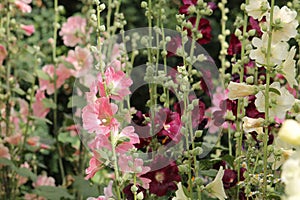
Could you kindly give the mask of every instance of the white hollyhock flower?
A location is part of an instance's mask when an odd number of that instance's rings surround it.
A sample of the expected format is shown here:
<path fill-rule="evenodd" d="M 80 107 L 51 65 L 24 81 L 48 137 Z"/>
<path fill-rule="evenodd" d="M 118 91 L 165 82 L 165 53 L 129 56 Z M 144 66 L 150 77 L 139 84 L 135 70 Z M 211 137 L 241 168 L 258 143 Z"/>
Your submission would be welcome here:
<path fill-rule="evenodd" d="M 219 199 L 219 200 L 223 200 L 227 198 L 226 194 L 224 190 L 222 179 L 224 175 L 224 170 L 221 166 L 215 178 L 211 183 L 207 184 L 205 188 L 209 193 L 212 197 L 215 197 Z"/>
<path fill-rule="evenodd" d="M 285 6 L 284 5 L 281 9 L 277 6 L 274 7 L 273 24 L 275 25 L 273 30 L 272 33 L 272 42 L 276 43 L 280 41 L 287 41 L 297 35 L 297 32 L 298 22 L 296 18 L 297 16 L 297 12 L 292 10 Z M 266 19 L 267 27 L 269 27 L 270 21 L 270 15 L 269 12 L 266 16 Z"/>
<path fill-rule="evenodd" d="M 176 194 L 176 197 L 173 197 L 172 200 L 192 200 L 186 196 L 183 190 L 182 184 L 180 181 L 177 185 L 178 188 L 175 194 Z"/>
<path fill-rule="evenodd" d="M 245 117 L 241 120 L 243 120 L 243 130 L 248 133 L 255 131 L 256 132 L 259 134 L 262 134 L 263 132 L 263 127 L 264 119 L 262 118 L 253 118 Z"/>
<path fill-rule="evenodd" d="M 241 83 L 233 82 L 231 81 L 228 86 L 229 93 L 228 94 L 228 98 L 232 100 L 251 95 L 256 94 L 257 92 L 256 86 L 250 85 L 244 84 L 246 83 Z"/>
<path fill-rule="evenodd" d="M 295 78 L 296 74 L 296 61 L 294 59 L 294 55 L 295 57 L 296 49 L 294 45 L 289 52 L 286 59 L 282 64 L 282 69 L 283 75 L 287 81 L 290 86 L 296 85 L 297 86 L 298 84 Z"/>
<path fill-rule="evenodd" d="M 245 8 L 249 16 L 251 16 L 255 19 L 261 20 L 266 14 L 267 12 L 270 8 L 270 6 L 267 0 L 250 0 L 249 3 Z"/>
<path fill-rule="evenodd" d="M 280 87 L 280 83 L 276 82 L 275 82 L 270 85 L 270 88 L 274 88 L 280 92 L 280 95 L 273 92 L 269 93 L 270 100 L 269 104 L 271 107 L 269 110 L 269 117 L 274 119 L 276 117 L 280 119 L 285 119 L 286 110 L 287 111 L 291 109 L 295 101 L 295 99 L 293 95 L 289 93 L 289 91 L 283 87 Z M 260 91 L 255 95 L 256 97 L 255 104 L 259 112 L 265 112 L 265 97 L 262 91 Z"/>
<path fill-rule="evenodd" d="M 300 125 L 297 121 L 289 119 L 284 121 L 281 128 L 280 129 L 278 134 L 280 139 L 288 143 L 293 145 L 297 145 L 300 146 Z"/>
<path fill-rule="evenodd" d="M 298 150 L 283 164 L 281 177 L 283 182 L 285 183 L 285 192 L 288 198 L 286 199 L 295 199 L 295 197 L 299 197 L 300 195 L 300 189 L 299 191 L 300 185 L 300 151 Z"/>
<path fill-rule="evenodd" d="M 258 66 L 267 64 L 267 53 L 268 39 L 269 37 L 267 33 L 263 33 L 262 38 L 254 37 L 252 41 L 252 45 L 257 48 L 250 51 L 250 58 L 256 61 L 258 65 Z M 283 60 L 287 58 L 289 46 L 288 43 L 284 42 L 279 42 L 277 43 L 272 43 L 271 46 L 271 54 L 270 61 L 272 65 L 276 65 L 281 64 Z"/>

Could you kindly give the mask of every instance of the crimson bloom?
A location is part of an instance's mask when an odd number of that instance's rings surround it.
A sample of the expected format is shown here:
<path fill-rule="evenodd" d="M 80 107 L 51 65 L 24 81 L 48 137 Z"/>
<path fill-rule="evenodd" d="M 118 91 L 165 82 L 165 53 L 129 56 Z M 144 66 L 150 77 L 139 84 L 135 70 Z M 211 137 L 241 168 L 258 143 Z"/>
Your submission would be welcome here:
<path fill-rule="evenodd" d="M 162 168 L 154 171 L 148 172 L 147 174 L 143 175 L 142 176 L 151 180 L 149 189 L 150 193 L 156 194 L 158 196 L 163 196 L 167 194 L 167 192 L 177 190 L 177 186 L 175 182 L 179 182 L 181 181 L 181 177 L 180 177 L 178 168 L 174 161 L 170 163 L 170 164 L 165 167 Z M 162 162 L 163 158 L 159 158 L 154 161 L 154 165 L 160 162 Z"/>
<path fill-rule="evenodd" d="M 198 31 L 202 34 L 202 38 L 201 38 L 196 41 L 200 44 L 206 44 L 210 42 L 212 37 L 211 32 L 212 28 L 211 28 L 209 20 L 205 19 L 206 18 L 201 18 L 198 25 Z M 194 28 L 196 25 L 196 17 L 190 17 L 188 20 L 192 25 Z M 190 37 L 192 37 L 192 31 L 190 29 L 184 28 L 187 30 L 189 38 Z"/>
<path fill-rule="evenodd" d="M 193 5 L 196 5 L 197 4 L 197 0 L 182 0 L 182 1 L 184 5 L 182 5 L 179 9 L 179 13 L 182 14 L 189 14 L 188 11 L 189 7 Z"/>

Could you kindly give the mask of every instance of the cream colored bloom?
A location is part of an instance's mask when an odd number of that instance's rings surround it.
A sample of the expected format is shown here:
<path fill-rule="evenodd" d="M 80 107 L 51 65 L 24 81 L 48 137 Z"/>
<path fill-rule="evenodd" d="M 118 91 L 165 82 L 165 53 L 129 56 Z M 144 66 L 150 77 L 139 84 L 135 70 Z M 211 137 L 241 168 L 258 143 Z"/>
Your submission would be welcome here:
<path fill-rule="evenodd" d="M 176 192 L 175 191 L 176 197 L 173 197 L 172 200 L 192 200 L 186 196 L 183 190 L 182 184 L 180 181 L 177 185 L 178 188 Z"/>
<path fill-rule="evenodd" d="M 287 199 L 295 199 L 295 197 L 299 197 L 300 195 L 300 189 L 299 191 L 300 185 L 300 152 L 298 149 L 292 156 L 292 157 L 285 162 L 282 168 L 282 172 L 281 176 L 282 180 L 285 184 L 285 192 L 287 196 Z"/>
<path fill-rule="evenodd" d="M 295 46 L 293 46 L 290 50 L 287 56 L 287 57 L 283 63 L 282 62 L 282 67 L 283 75 L 287 81 L 290 86 L 296 85 L 297 86 L 298 84 L 295 78 L 296 74 L 296 60 L 295 62 L 294 58 L 296 51 Z"/>
<path fill-rule="evenodd" d="M 244 97 L 258 93 L 256 87 L 252 85 L 248 85 L 245 83 L 239 83 L 233 82 L 231 81 L 228 86 L 229 93 L 228 94 L 228 98 L 232 100 L 237 99 L 241 97 Z"/>
<path fill-rule="evenodd" d="M 267 33 L 263 33 L 262 38 L 254 37 L 252 41 L 252 45 L 257 48 L 251 50 L 249 55 L 251 59 L 255 60 L 259 65 L 257 66 L 266 65 L 267 63 L 267 53 L 268 39 L 269 37 Z M 270 61 L 272 65 L 277 65 L 281 64 L 283 60 L 287 58 L 289 46 L 288 43 L 284 42 L 278 42 L 276 43 L 272 43 L 271 46 L 271 54 Z"/>
<path fill-rule="evenodd" d="M 297 121 L 289 119 L 284 121 L 281 128 L 280 129 L 278 134 L 280 139 L 290 144 L 300 146 L 300 125 Z"/>
<path fill-rule="evenodd" d="M 250 0 L 249 3 L 245 8 L 248 13 L 248 15 L 253 17 L 255 19 L 261 20 L 266 14 L 267 12 L 270 8 L 270 6 L 267 0 Z"/>
<path fill-rule="evenodd" d="M 224 170 L 221 166 L 215 178 L 211 183 L 207 184 L 205 188 L 209 193 L 212 197 L 215 197 L 219 199 L 219 200 L 223 200 L 227 198 L 226 194 L 224 190 L 222 179 L 224 175 Z"/>
<path fill-rule="evenodd" d="M 243 120 L 243 130 L 248 133 L 251 132 L 255 131 L 256 132 L 259 134 L 262 134 L 263 132 L 263 125 L 264 119 L 262 118 L 253 118 L 245 117 L 241 120 Z"/>
<path fill-rule="evenodd" d="M 275 82 L 270 85 L 270 88 L 273 88 L 279 91 L 281 95 L 275 94 L 277 93 L 271 92 L 269 94 L 270 100 L 269 104 L 271 107 L 269 110 L 269 116 L 272 120 L 276 117 L 280 119 L 285 119 L 286 112 L 291 109 L 295 101 L 295 99 L 293 95 L 289 93 L 289 91 L 283 87 L 280 87 L 280 83 L 276 82 Z M 255 95 L 256 97 L 255 104 L 259 112 L 265 112 L 265 97 L 262 91 L 260 91 Z"/>
<path fill-rule="evenodd" d="M 297 32 L 298 22 L 296 18 L 297 16 L 297 12 L 292 10 L 285 6 L 281 8 L 275 5 L 274 10 L 273 24 L 275 24 L 275 26 L 272 32 L 272 42 L 276 43 L 280 41 L 287 41 L 297 35 Z M 270 15 L 269 12 L 266 16 L 266 19 L 267 27 L 269 27 L 270 21 Z"/>

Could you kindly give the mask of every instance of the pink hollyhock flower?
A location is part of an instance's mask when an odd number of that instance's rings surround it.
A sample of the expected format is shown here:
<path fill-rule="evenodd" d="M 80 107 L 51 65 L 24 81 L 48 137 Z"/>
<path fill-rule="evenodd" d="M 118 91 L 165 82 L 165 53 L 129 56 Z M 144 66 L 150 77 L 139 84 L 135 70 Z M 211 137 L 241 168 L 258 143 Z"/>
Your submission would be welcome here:
<path fill-rule="evenodd" d="M 46 200 L 46 198 L 39 196 L 36 194 L 32 194 L 26 193 L 24 197 L 25 200 Z"/>
<path fill-rule="evenodd" d="M 106 69 L 105 74 L 105 83 L 103 83 L 102 75 L 98 75 L 100 94 L 102 96 L 106 96 L 106 92 L 107 92 L 111 99 L 117 100 L 121 101 L 125 96 L 131 93 L 129 89 L 129 88 L 132 84 L 133 83 L 131 79 L 127 77 L 125 73 L 121 70 L 117 71 L 111 66 L 110 66 Z"/>
<path fill-rule="evenodd" d="M 21 116 L 20 117 L 23 121 L 24 122 L 26 123 L 27 121 L 27 117 L 29 113 L 29 107 L 27 101 L 23 100 L 25 99 L 18 98 L 18 101 L 20 109 L 19 112 Z"/>
<path fill-rule="evenodd" d="M 33 10 L 32 9 L 28 4 L 29 4 L 33 1 L 31 0 L 15 0 L 15 2 L 14 2 L 17 8 L 24 13 L 29 13 Z"/>
<path fill-rule="evenodd" d="M 212 28 L 211 28 L 209 20 L 205 19 L 206 18 L 201 18 L 198 25 L 198 31 L 204 36 L 196 41 L 200 44 L 206 44 L 210 42 L 212 37 L 211 32 Z M 196 25 L 196 17 L 192 17 L 188 19 L 188 22 L 191 22 L 193 27 L 197 26 Z M 185 30 L 187 30 L 189 38 L 190 37 L 192 37 L 192 31 L 189 29 L 185 28 Z"/>
<path fill-rule="evenodd" d="M 90 159 L 89 164 L 89 166 L 85 171 L 87 175 L 85 178 L 85 179 L 89 179 L 93 177 L 102 167 L 102 163 L 95 157 L 95 155 Z"/>
<path fill-rule="evenodd" d="M 5 138 L 4 141 L 7 142 L 12 145 L 18 145 L 22 138 L 22 134 L 21 133 L 17 133 L 15 134 Z"/>
<path fill-rule="evenodd" d="M 86 19 L 79 16 L 72 16 L 67 19 L 67 23 L 66 21 L 62 26 L 61 30 L 59 33 L 60 36 L 62 36 L 64 44 L 67 46 L 73 47 L 78 44 L 83 44 L 85 40 L 86 37 L 89 37 L 89 32 L 86 31 L 87 22 Z"/>
<path fill-rule="evenodd" d="M 53 187 L 57 186 L 55 184 L 55 179 L 52 177 L 48 177 L 48 176 L 44 174 L 45 175 L 39 175 L 37 178 L 36 182 L 32 183 L 33 187 L 44 186 L 55 186 Z"/>
<path fill-rule="evenodd" d="M 105 97 L 102 97 L 97 99 L 94 103 L 91 103 L 84 107 L 82 113 L 83 124 L 83 128 L 89 132 L 90 133 L 105 134 L 109 133 L 112 127 L 118 127 L 119 125 L 118 121 L 112 116 L 117 112 L 118 107 L 116 106 L 118 105 L 109 102 L 109 98 Z"/>
<path fill-rule="evenodd" d="M 46 108 L 45 105 L 44 105 L 42 100 L 46 98 L 45 97 L 44 91 L 43 91 L 39 89 L 39 90 L 36 91 L 35 98 L 36 99 L 32 106 L 33 111 L 33 115 L 37 117 L 44 118 L 45 118 L 48 113 L 49 113 L 50 109 L 51 108 Z"/>
<path fill-rule="evenodd" d="M 25 184 L 28 180 L 28 178 L 26 177 L 22 177 L 24 176 L 17 175 L 18 182 L 18 186 Z M 25 168 L 31 170 L 31 169 L 28 163 L 26 162 L 25 162 L 19 166 L 21 167 L 19 168 Z"/>
<path fill-rule="evenodd" d="M 124 141 L 117 145 L 117 147 L 116 151 L 120 153 L 125 153 L 130 149 L 134 148 L 134 144 L 140 143 L 138 135 L 135 133 L 133 132 L 135 131 L 133 126 L 128 126 L 123 129 L 119 135 L 118 130 L 115 130 L 114 132 L 115 138 L 116 136 L 118 140 L 116 141 L 121 141 L 125 139 Z M 129 141 L 126 140 L 127 139 L 129 139 Z"/>
<path fill-rule="evenodd" d="M 88 104 L 92 104 L 93 103 L 97 100 L 98 86 L 98 81 L 93 81 L 90 86 L 90 91 L 85 93 L 85 96 Z"/>
<path fill-rule="evenodd" d="M 25 31 L 25 35 L 30 36 L 35 32 L 35 30 L 34 25 L 27 25 L 21 24 L 21 26 L 20 26 L 23 31 Z"/>
<path fill-rule="evenodd" d="M 9 149 L 5 146 L 2 144 L 0 144 L 0 158 L 4 158 L 11 159 L 10 152 L 9 154 Z"/>
<path fill-rule="evenodd" d="M 56 70 L 57 79 L 56 82 L 56 89 L 60 88 L 62 86 L 66 79 L 68 79 L 71 75 L 70 70 L 67 68 L 62 64 L 58 64 L 58 68 Z M 54 84 L 51 82 L 53 81 L 47 80 L 39 79 L 40 90 L 47 90 L 47 94 L 51 95 L 52 94 L 54 93 Z M 42 70 L 48 74 L 51 79 L 55 78 L 54 77 L 54 72 L 55 70 L 54 65 L 50 64 L 52 65 L 45 65 Z"/>
<path fill-rule="evenodd" d="M 3 62 L 7 56 L 8 54 L 6 49 L 5 46 L 4 46 L 0 44 L 0 65 L 4 64 L 3 63 Z"/>
<path fill-rule="evenodd" d="M 75 52 L 74 50 L 70 50 L 68 53 L 68 58 L 67 56 L 66 61 L 70 62 L 74 67 L 76 69 L 71 69 L 70 71 L 73 76 L 75 77 L 79 77 L 81 76 L 91 68 L 93 63 L 93 57 L 90 51 L 86 48 L 82 48 L 78 46 L 75 47 Z"/>
<path fill-rule="evenodd" d="M 154 171 L 151 171 L 141 176 L 151 180 L 149 189 L 150 193 L 155 194 L 158 196 L 163 196 L 167 194 L 167 192 L 174 190 L 177 190 L 177 186 L 175 182 L 179 182 L 181 181 L 181 177 L 180 177 L 178 168 L 175 162 L 171 162 L 170 164 L 165 167 L 162 168 Z M 160 163 L 158 162 L 165 162 L 159 158 L 154 161 L 151 165 L 156 165 Z"/>

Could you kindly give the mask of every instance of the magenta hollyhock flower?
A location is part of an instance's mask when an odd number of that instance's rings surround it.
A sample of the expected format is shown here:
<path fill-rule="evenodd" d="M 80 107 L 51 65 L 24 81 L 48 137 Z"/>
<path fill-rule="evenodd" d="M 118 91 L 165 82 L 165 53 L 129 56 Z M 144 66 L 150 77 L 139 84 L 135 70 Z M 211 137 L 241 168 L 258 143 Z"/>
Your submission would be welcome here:
<path fill-rule="evenodd" d="M 21 24 L 20 27 L 25 33 L 25 35 L 30 36 L 35 32 L 35 30 L 34 25 L 27 25 Z"/>
<path fill-rule="evenodd" d="M 179 9 L 179 13 L 182 14 L 189 14 L 188 10 L 190 6 L 194 5 L 194 7 L 197 3 L 197 0 L 182 0 L 183 4 Z"/>
<path fill-rule="evenodd" d="M 17 8 L 24 13 L 29 13 L 33 10 L 32 9 L 28 4 L 29 4 L 33 1 L 31 0 L 17 0 L 14 2 Z"/>
<path fill-rule="evenodd" d="M 174 161 L 170 163 L 170 164 L 165 167 L 162 168 L 154 171 L 151 171 L 146 174 L 145 174 L 141 176 L 151 180 L 149 189 L 150 193 L 155 194 L 158 196 L 163 196 L 167 194 L 167 192 L 177 190 L 177 187 L 176 182 L 180 182 L 181 181 L 181 177 L 180 177 L 178 168 Z M 160 158 L 159 158 L 154 161 L 153 161 L 152 165 L 156 165 L 160 162 L 164 162 L 164 159 Z"/>
<path fill-rule="evenodd" d="M 73 47 L 78 44 L 83 44 L 85 40 L 86 37 L 89 37 L 89 32 L 86 31 L 87 21 L 86 19 L 79 16 L 72 16 L 67 19 L 67 23 L 66 21 L 62 26 L 61 30 L 59 33 L 60 36 L 62 36 L 64 44 L 67 46 Z"/>
<path fill-rule="evenodd" d="M 0 65 L 4 64 L 3 63 L 3 62 L 7 56 L 8 54 L 6 49 L 5 46 L 4 46 L 0 44 Z"/>
<path fill-rule="evenodd" d="M 85 179 L 89 179 L 93 177 L 102 167 L 102 163 L 95 157 L 95 155 L 90 159 L 89 164 L 89 166 L 85 171 L 87 175 L 85 178 Z"/>
<path fill-rule="evenodd" d="M 110 66 L 106 69 L 105 74 L 105 87 L 104 85 L 102 77 L 100 74 L 98 75 L 100 96 L 106 96 L 106 93 L 111 97 L 109 98 L 120 101 L 124 99 L 125 96 L 131 93 L 129 88 L 132 84 L 133 83 L 131 79 L 122 71 L 121 70 L 117 71 L 111 66 Z"/>
<path fill-rule="evenodd" d="M 181 126 L 181 121 L 179 113 L 171 111 L 170 109 L 166 108 L 162 108 L 155 116 L 156 120 L 155 118 L 156 123 L 154 124 L 158 124 L 160 125 L 159 128 L 161 130 L 157 130 L 156 133 L 158 131 L 157 136 L 159 137 L 163 137 L 162 144 L 166 144 L 172 140 L 177 143 L 178 142 L 179 142 L 182 135 L 180 132 Z"/>
<path fill-rule="evenodd" d="M 118 108 L 116 104 L 110 103 L 109 98 L 105 97 L 102 97 L 97 99 L 94 103 L 91 103 L 85 106 L 82 111 L 83 128 L 89 132 L 90 133 L 102 134 L 106 134 L 109 133 L 113 126 L 114 127 L 118 127 L 119 125 L 118 121 L 112 116 L 116 113 Z"/>
<path fill-rule="evenodd" d="M 50 109 L 50 108 L 45 107 L 44 102 L 43 104 L 43 99 L 47 98 L 45 96 L 45 95 L 44 91 L 39 89 L 39 90 L 36 91 L 35 97 L 35 101 L 32 106 L 33 111 L 33 115 L 37 117 L 44 118 L 45 118 L 48 113 L 49 113 Z"/>
<path fill-rule="evenodd" d="M 212 28 L 211 28 L 209 20 L 205 19 L 206 18 L 201 18 L 198 25 L 198 31 L 204 36 L 196 41 L 200 44 L 206 44 L 210 42 L 212 37 L 211 32 Z M 196 25 L 196 17 L 191 17 L 187 20 L 192 23 L 193 27 L 197 26 Z M 192 37 L 192 33 L 190 29 L 184 28 L 187 30 L 189 38 L 190 37 Z"/>
<path fill-rule="evenodd" d="M 71 74 L 75 77 L 80 77 L 92 67 L 93 63 L 93 57 L 90 51 L 86 48 L 82 48 L 76 45 L 75 50 L 70 50 L 68 53 L 68 55 L 65 60 L 71 63 L 74 67 L 75 68 L 70 70 Z"/>
<path fill-rule="evenodd" d="M 58 68 L 56 70 L 57 79 L 56 82 L 56 88 L 60 88 L 64 83 L 66 79 L 68 79 L 71 75 L 70 70 L 62 64 L 58 64 Z M 49 80 L 45 80 L 40 78 L 39 80 L 40 90 L 46 90 L 48 95 L 49 95 L 53 94 L 55 90 L 54 87 L 53 81 Z M 54 65 L 50 64 L 51 65 L 45 65 L 42 69 L 44 72 L 48 74 L 51 79 L 54 79 L 54 74 L 55 70 Z"/>

